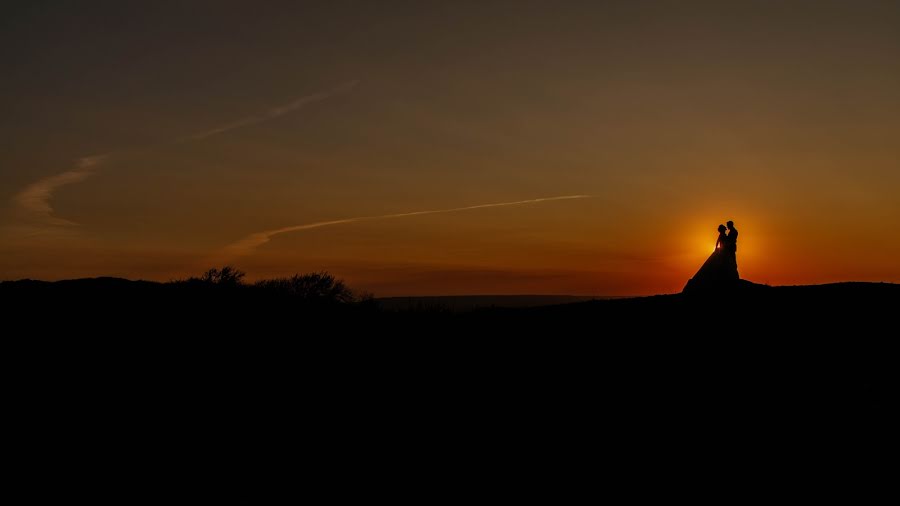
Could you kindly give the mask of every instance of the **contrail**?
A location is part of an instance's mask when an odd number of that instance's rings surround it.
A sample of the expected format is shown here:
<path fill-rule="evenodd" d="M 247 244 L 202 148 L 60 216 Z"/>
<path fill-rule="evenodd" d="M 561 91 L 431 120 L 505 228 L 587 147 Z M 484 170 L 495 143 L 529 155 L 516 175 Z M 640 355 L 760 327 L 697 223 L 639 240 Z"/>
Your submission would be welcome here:
<path fill-rule="evenodd" d="M 247 117 L 224 124 L 205 131 L 194 133 L 178 140 L 184 142 L 194 140 L 202 140 L 232 130 L 265 122 L 279 117 L 299 109 L 309 104 L 327 99 L 338 94 L 349 91 L 357 85 L 359 81 L 349 81 L 338 86 L 332 89 L 302 97 L 286 104 L 272 108 L 266 112 L 262 114 Z"/>
<path fill-rule="evenodd" d="M 102 163 L 107 161 L 114 153 L 88 156 L 78 159 L 75 168 L 61 173 L 43 178 L 27 186 L 13 197 L 13 201 L 17 208 L 34 221 L 50 225 L 75 225 L 74 222 L 54 216 L 50 202 L 54 194 L 59 188 L 81 182 L 95 174 Z M 351 90 L 359 81 L 349 81 L 331 89 L 301 97 L 283 105 L 271 108 L 264 113 L 244 118 L 206 130 L 173 140 L 175 144 L 206 139 L 225 132 L 269 121 L 297 110 L 309 104 L 320 101 Z"/>
<path fill-rule="evenodd" d="M 551 201 L 589 198 L 589 195 L 571 195 L 567 196 L 557 196 L 510 202 L 484 204 L 455 208 L 418 211 L 384 215 L 357 217 L 299 225 L 291 226 L 254 233 L 225 247 L 223 251 L 227 256 L 241 256 L 250 254 L 259 246 L 270 241 L 272 237 L 281 234 L 310 229 L 363 221 L 386 219 L 422 215 L 457 212 L 495 207 L 512 206 Z"/>

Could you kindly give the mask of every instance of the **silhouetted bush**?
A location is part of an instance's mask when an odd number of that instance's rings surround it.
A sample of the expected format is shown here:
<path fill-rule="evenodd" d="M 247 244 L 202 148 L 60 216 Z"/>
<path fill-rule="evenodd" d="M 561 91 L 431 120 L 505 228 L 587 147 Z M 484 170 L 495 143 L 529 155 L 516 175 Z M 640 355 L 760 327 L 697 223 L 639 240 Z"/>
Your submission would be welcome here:
<path fill-rule="evenodd" d="M 237 286 L 242 284 L 242 280 L 245 276 L 245 273 L 230 266 L 225 266 L 220 269 L 211 268 L 199 278 L 199 281 L 206 283 L 224 286 Z"/>
<path fill-rule="evenodd" d="M 324 271 L 306 274 L 296 274 L 290 277 L 266 279 L 251 283 L 243 282 L 245 273 L 231 266 L 225 266 L 220 269 L 213 267 L 200 276 L 172 282 L 166 285 L 173 289 L 173 296 L 189 297 L 198 303 L 208 302 L 221 303 L 233 301 L 245 304 L 267 304 L 284 303 L 322 306 L 320 305 L 349 306 L 376 309 L 377 305 L 373 295 L 369 293 L 357 293 L 350 289 L 343 281 Z"/>
<path fill-rule="evenodd" d="M 344 282 L 325 272 L 307 274 L 298 274 L 288 278 L 278 278 L 258 281 L 253 285 L 255 289 L 263 291 L 268 294 L 286 296 L 312 302 L 351 303 L 372 297 L 358 297 Z"/>

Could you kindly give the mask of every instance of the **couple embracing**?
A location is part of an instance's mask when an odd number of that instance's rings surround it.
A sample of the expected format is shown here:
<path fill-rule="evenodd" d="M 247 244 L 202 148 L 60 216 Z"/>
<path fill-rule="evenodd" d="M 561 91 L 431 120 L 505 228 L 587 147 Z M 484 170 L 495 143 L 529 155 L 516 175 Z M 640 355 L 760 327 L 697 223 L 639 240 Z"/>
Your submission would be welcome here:
<path fill-rule="evenodd" d="M 728 221 L 726 226 L 720 224 L 718 228 L 719 234 L 714 251 L 693 278 L 694 282 L 709 282 L 738 280 L 739 276 L 737 268 L 736 257 L 738 231 L 734 226 L 733 221 Z"/>

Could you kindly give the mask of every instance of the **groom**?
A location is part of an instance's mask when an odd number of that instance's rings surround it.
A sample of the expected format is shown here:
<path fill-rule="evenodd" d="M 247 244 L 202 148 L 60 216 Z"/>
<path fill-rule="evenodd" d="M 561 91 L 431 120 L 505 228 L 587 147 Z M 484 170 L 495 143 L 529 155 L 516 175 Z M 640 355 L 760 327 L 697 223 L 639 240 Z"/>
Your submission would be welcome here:
<path fill-rule="evenodd" d="M 728 232 L 725 243 L 726 263 L 726 272 L 729 279 L 740 279 L 737 268 L 736 255 L 738 231 L 734 226 L 734 221 L 728 221 L 726 225 L 728 230 Z"/>

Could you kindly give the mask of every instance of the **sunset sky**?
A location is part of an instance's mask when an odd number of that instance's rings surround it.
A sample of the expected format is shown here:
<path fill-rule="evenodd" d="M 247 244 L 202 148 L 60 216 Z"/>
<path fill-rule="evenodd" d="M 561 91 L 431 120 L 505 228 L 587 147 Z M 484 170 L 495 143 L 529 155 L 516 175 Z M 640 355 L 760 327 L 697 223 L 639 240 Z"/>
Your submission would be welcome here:
<path fill-rule="evenodd" d="M 503 1 L 45 1 L 4 2 L 0 23 L 0 279 L 107 276 L 167 280 L 198 274 L 212 266 L 233 263 L 252 279 L 326 270 L 377 296 L 447 294 L 648 294 L 678 291 L 713 250 L 717 225 L 732 218 L 740 232 L 738 260 L 741 277 L 768 284 L 802 284 L 852 280 L 900 282 L 900 1 L 711 1 L 707 2 Z"/>

